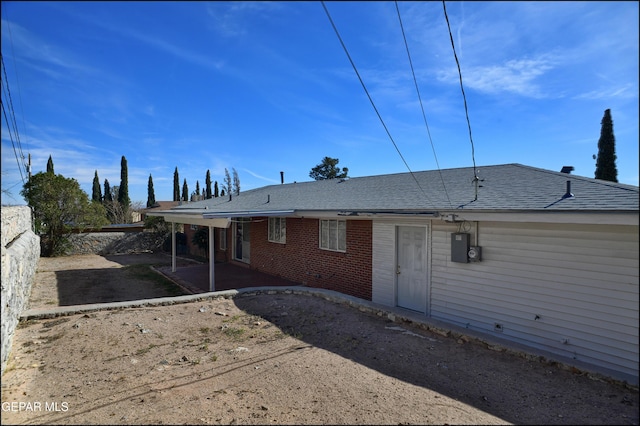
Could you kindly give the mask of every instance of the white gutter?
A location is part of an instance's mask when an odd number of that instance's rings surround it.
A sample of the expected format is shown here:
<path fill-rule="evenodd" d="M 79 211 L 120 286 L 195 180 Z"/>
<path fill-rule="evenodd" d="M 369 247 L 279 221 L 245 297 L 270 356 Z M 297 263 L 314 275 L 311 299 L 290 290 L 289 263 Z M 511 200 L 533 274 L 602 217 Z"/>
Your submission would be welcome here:
<path fill-rule="evenodd" d="M 601 211 L 595 212 L 558 211 L 554 212 L 521 211 L 515 212 L 498 212 L 494 211 L 480 212 L 475 212 L 455 210 L 456 211 L 449 211 L 441 212 L 440 219 L 448 222 L 477 221 L 514 222 L 558 223 L 575 224 L 623 225 L 639 225 L 640 213 L 636 212 L 615 212 L 617 211 L 605 212 Z"/>
<path fill-rule="evenodd" d="M 229 219 L 233 217 L 254 217 L 261 216 L 259 217 L 272 216 L 288 216 L 292 215 L 296 211 L 292 210 L 268 210 L 266 211 L 238 211 L 216 212 L 203 212 L 202 217 L 209 220 L 213 219 L 217 219 L 224 218 Z"/>

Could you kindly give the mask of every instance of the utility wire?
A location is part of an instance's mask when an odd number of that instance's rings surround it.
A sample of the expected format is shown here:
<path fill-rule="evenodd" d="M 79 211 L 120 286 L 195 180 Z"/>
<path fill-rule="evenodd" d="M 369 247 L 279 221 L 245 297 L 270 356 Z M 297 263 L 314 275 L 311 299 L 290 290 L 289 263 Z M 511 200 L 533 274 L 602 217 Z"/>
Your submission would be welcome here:
<path fill-rule="evenodd" d="M 477 170 L 475 160 L 474 146 L 473 142 L 470 122 L 468 112 L 466 97 L 462 81 L 461 69 L 459 61 L 456 52 L 453 38 L 448 17 L 446 9 L 445 0 L 442 1 L 444 11 L 444 15 L 446 20 L 449 33 L 454 56 L 457 66 L 459 77 L 460 85 L 464 102 L 464 106 L 468 127 L 468 131 L 471 145 L 472 157 L 474 172 L 474 177 L 473 181 L 475 184 L 476 189 L 475 194 L 475 200 L 477 200 L 477 193 L 478 183 L 479 179 L 477 175 Z"/>
<path fill-rule="evenodd" d="M 0 60 L 1 62 L 6 85 L 6 91 L 8 95 L 9 105 L 9 111 L 12 119 L 11 124 L 7 123 L 9 127 L 13 125 L 14 132 L 18 146 L 23 165 L 27 171 L 26 163 L 25 165 L 24 160 L 25 158 L 23 153 L 20 139 L 12 101 L 6 69 L 3 58 L 3 56 L 0 52 Z M 5 89 L 5 85 L 3 83 L 3 94 Z M 15 150 L 15 144 L 14 146 L 14 152 Z M 5 117 L 6 120 L 6 114 Z"/>
<path fill-rule="evenodd" d="M 365 92 L 379 119 L 396 150 L 418 186 L 429 202 L 431 201 L 426 193 L 411 170 L 390 133 L 379 112 L 356 67 L 340 35 L 336 26 L 333 21 L 324 1 L 321 1 L 322 5 L 333 28 L 349 60 Z"/>
<path fill-rule="evenodd" d="M 11 47 L 11 54 L 12 54 L 15 71 L 15 77 L 17 85 L 18 96 L 19 104 L 21 111 L 21 116 L 23 125 L 23 129 L 26 129 L 25 121 L 25 117 L 21 95 L 20 81 L 18 77 L 20 75 L 17 71 L 17 62 L 15 56 L 15 51 L 13 48 L 13 41 L 10 22 L 8 18 L 6 19 L 9 36 Z M 6 6 L 3 15 L 6 16 Z M 27 142 L 27 151 L 29 151 L 29 146 Z"/>
<path fill-rule="evenodd" d="M 429 139 L 438 170 L 447 199 L 451 208 L 452 206 L 440 168 L 435 149 L 430 132 L 426 116 L 417 81 L 414 69 L 412 62 L 411 56 L 402 21 L 399 8 L 397 0 L 395 4 L 402 33 L 408 57 L 409 62 L 411 69 L 416 90 L 421 108 L 422 114 L 427 131 Z"/>
<path fill-rule="evenodd" d="M 7 117 L 6 110 L 3 102 L 0 101 L 1 107 L 7 126 L 9 134 L 9 137 L 11 141 L 16 159 L 20 173 L 22 182 L 24 183 L 24 177 L 22 173 L 22 168 L 20 164 L 19 157 L 17 153 L 16 148 L 9 121 Z"/>

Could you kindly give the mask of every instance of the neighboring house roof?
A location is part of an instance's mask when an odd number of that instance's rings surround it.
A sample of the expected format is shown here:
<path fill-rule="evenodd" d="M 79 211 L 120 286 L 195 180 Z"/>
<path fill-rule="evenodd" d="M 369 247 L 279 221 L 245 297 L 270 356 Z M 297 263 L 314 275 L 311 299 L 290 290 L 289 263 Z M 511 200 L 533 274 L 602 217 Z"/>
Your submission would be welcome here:
<path fill-rule="evenodd" d="M 407 213 L 422 214 L 448 212 L 543 212 L 554 211 L 639 213 L 639 187 L 616 183 L 516 164 L 477 167 L 478 184 L 477 199 L 473 168 L 462 168 L 303 182 L 267 186 L 242 192 L 237 195 L 219 197 L 181 205 L 171 209 L 171 213 L 182 214 L 201 214 L 206 218 L 240 215 L 250 216 L 271 215 L 301 215 L 305 212 L 341 212 L 346 215 L 362 213 Z M 567 182 L 571 182 L 569 190 L 573 197 L 567 195 Z"/>
<path fill-rule="evenodd" d="M 153 206 L 142 209 L 141 210 L 142 213 L 145 213 L 149 211 L 156 210 L 164 210 L 172 208 L 180 205 L 182 203 L 179 201 L 157 201 Z"/>

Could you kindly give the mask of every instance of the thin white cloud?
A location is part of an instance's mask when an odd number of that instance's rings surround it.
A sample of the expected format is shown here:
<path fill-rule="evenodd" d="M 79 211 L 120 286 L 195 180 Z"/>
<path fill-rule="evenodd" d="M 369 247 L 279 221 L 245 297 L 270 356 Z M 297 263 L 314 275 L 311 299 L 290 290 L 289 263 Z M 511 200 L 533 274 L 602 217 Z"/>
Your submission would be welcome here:
<path fill-rule="evenodd" d="M 56 46 L 38 37 L 18 24 L 7 21 L 2 19 L 2 42 L 3 46 L 11 46 L 12 51 L 17 51 L 25 59 L 24 63 L 55 78 L 69 78 L 70 73 L 89 73 L 94 74 L 99 73 L 99 70 L 88 66 L 67 51 Z"/>
<path fill-rule="evenodd" d="M 602 89 L 595 90 L 584 93 L 574 96 L 574 99 L 578 99 L 599 100 L 604 99 L 609 100 L 613 98 L 629 99 L 638 98 L 638 90 L 636 85 L 635 89 L 632 84 L 628 84 L 622 87 L 609 87 Z"/>
<path fill-rule="evenodd" d="M 246 172 L 255 177 L 262 180 L 273 183 L 277 183 L 280 182 L 279 180 L 265 177 L 258 174 L 248 169 L 241 169 L 245 172 Z"/>
<path fill-rule="evenodd" d="M 554 62 L 548 58 L 542 57 L 533 59 L 513 59 L 499 65 L 473 66 L 462 70 L 462 78 L 464 86 L 489 94 L 510 93 L 533 98 L 544 98 L 552 95 L 544 92 L 535 80 L 554 68 Z M 437 80 L 451 84 L 459 84 L 459 77 L 457 69 L 449 68 L 438 73 Z"/>

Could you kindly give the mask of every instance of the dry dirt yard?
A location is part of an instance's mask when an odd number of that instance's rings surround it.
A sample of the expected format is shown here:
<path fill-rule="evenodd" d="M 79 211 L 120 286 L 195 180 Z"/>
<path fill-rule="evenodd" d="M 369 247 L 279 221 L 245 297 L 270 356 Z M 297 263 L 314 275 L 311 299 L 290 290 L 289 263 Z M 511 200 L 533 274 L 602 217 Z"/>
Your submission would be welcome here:
<path fill-rule="evenodd" d="M 2 379 L 2 424 L 537 424 L 639 424 L 638 390 L 540 361 L 490 349 L 473 339 L 456 339 L 429 332 L 410 324 L 399 324 L 349 306 L 308 295 L 276 293 L 211 299 L 187 303 L 100 311 L 22 322 L 14 337 L 12 354 Z M 160 297 L 172 292 L 169 285 L 129 273 L 128 263 L 158 264 L 158 259 L 131 256 L 114 262 L 95 255 L 41 260 L 33 291 L 31 307 L 52 307 L 72 299 L 67 288 L 81 288 L 88 280 L 101 291 L 85 289 L 86 297 L 113 299 L 112 291 L 121 299 Z"/>

